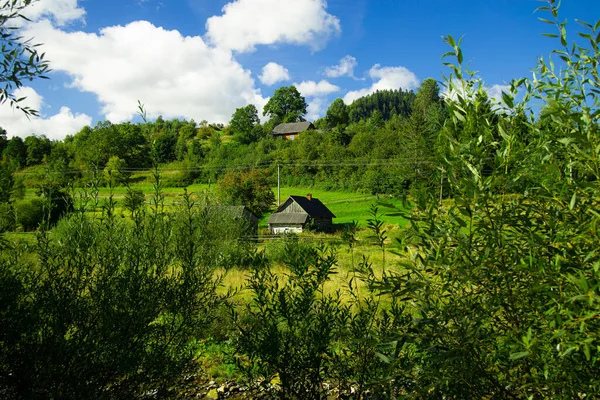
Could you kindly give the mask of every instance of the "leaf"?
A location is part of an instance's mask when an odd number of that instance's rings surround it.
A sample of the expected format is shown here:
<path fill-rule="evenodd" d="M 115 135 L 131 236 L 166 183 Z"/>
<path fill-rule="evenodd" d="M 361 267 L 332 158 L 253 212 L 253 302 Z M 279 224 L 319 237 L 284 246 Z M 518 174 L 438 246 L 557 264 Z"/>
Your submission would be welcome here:
<path fill-rule="evenodd" d="M 558 38 L 558 35 L 557 34 L 549 33 L 542 33 L 542 36 L 553 38 Z"/>
<path fill-rule="evenodd" d="M 383 362 L 387 364 L 388 364 L 392 361 L 388 357 L 383 354 L 379 352 L 376 352 L 376 356 Z"/>
<path fill-rule="evenodd" d="M 590 349 L 588 345 L 589 344 L 584 344 L 583 349 L 584 354 L 587 360 L 589 361 L 591 358 L 591 354 Z"/>
<path fill-rule="evenodd" d="M 576 19 L 575 20 L 576 22 L 581 25 L 590 29 L 592 29 L 592 25 L 590 23 Z"/>
<path fill-rule="evenodd" d="M 578 193 L 574 192 L 569 204 L 569 207 L 572 211 L 574 207 L 576 202 L 577 194 Z"/>
<path fill-rule="evenodd" d="M 461 122 L 465 122 L 466 121 L 465 117 L 459 112 L 460 111 L 454 110 L 454 114 L 458 120 L 459 119 Z"/>
<path fill-rule="evenodd" d="M 519 352 L 510 354 L 510 360 L 516 360 L 529 356 L 530 353 L 527 351 L 523 351 L 525 352 Z"/>
<path fill-rule="evenodd" d="M 561 43 L 563 46 L 567 46 L 566 33 L 566 29 L 564 25 L 562 25 L 561 28 Z"/>

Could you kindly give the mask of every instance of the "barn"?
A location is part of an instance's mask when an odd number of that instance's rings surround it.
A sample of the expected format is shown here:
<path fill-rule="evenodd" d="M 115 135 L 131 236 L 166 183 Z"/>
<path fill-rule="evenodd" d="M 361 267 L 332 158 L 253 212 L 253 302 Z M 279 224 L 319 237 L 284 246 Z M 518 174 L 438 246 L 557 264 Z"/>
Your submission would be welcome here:
<path fill-rule="evenodd" d="M 308 223 L 313 223 L 317 228 L 326 229 L 332 227 L 332 220 L 335 216 L 319 199 L 313 198 L 311 194 L 304 196 L 290 196 L 268 219 L 269 230 L 273 234 L 287 233 L 291 232 L 298 233 L 306 229 Z"/>
<path fill-rule="evenodd" d="M 293 140 L 298 137 L 300 133 L 310 130 L 314 130 L 315 128 L 311 122 L 305 121 L 303 122 L 287 123 L 283 123 L 278 125 L 273 129 L 272 133 L 273 137 L 286 139 Z"/>

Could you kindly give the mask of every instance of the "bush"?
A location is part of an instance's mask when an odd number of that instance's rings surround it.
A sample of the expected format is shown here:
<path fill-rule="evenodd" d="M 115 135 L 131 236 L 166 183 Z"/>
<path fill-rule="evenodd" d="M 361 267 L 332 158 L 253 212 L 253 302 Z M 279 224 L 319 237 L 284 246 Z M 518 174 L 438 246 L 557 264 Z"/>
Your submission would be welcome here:
<path fill-rule="evenodd" d="M 171 387 L 195 367 L 193 344 L 212 330 L 214 315 L 228 295 L 218 295 L 219 278 L 214 277 L 212 264 L 201 244 L 205 234 L 198 211 L 185 196 L 182 208 L 174 215 L 136 213 L 133 224 L 115 218 L 111 203 L 107 204 L 102 219 L 91 219 L 83 213 L 74 213 L 60 221 L 50 240 L 44 230 L 39 233 L 34 257 L 23 257 L 25 249 L 15 245 L 0 255 L 0 343 L 0 391 L 4 398 L 135 398 L 153 391 L 166 395 Z M 20 205 L 20 210 L 42 202 L 38 200 Z"/>
<path fill-rule="evenodd" d="M 301 248 L 288 241 L 286 264 L 291 270 L 286 283 L 282 283 L 278 277 L 267 268 L 254 268 L 248 281 L 248 285 L 253 294 L 252 302 L 239 320 L 238 350 L 249 358 L 251 364 L 244 369 L 250 377 L 260 377 L 269 381 L 277 375 L 281 381 L 281 398 L 321 399 L 323 395 L 323 385 L 328 365 L 328 355 L 335 339 L 344 308 L 340 306 L 340 294 L 327 295 L 323 294 L 323 285 L 334 271 L 336 258 L 325 249 Z"/>
<path fill-rule="evenodd" d="M 14 230 L 15 224 L 15 217 L 13 207 L 8 203 L 0 203 L 0 233 Z"/>
<path fill-rule="evenodd" d="M 44 200 L 37 198 L 35 199 L 27 200 L 23 200 L 16 202 L 14 207 L 15 211 L 15 221 L 24 231 L 28 232 L 36 230 L 40 225 L 44 223 L 45 211 Z"/>

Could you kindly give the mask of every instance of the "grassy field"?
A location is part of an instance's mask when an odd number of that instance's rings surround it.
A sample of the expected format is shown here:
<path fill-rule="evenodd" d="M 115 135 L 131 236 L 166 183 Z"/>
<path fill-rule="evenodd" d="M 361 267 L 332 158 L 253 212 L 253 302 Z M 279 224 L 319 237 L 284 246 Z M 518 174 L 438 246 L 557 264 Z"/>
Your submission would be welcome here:
<path fill-rule="evenodd" d="M 300 240 L 315 244 L 322 244 L 335 249 L 338 260 L 337 273 L 325 287 L 326 291 L 346 290 L 348 281 L 353 275 L 352 270 L 361 261 L 363 256 L 367 257 L 377 274 L 381 274 L 383 268 L 382 251 L 372 244 L 371 233 L 367 228 L 367 220 L 372 217 L 369 212 L 372 205 L 381 201 L 403 209 L 400 199 L 380 198 L 368 194 L 332 191 L 303 187 L 282 187 L 281 192 L 281 204 L 291 195 L 304 196 L 309 193 L 320 200 L 335 214 L 334 225 L 338 228 L 338 232 L 333 234 L 317 233 L 302 233 Z M 398 257 L 389 251 L 396 248 L 395 239 L 402 228 L 407 222 L 403 217 L 395 215 L 385 215 L 396 211 L 380 205 L 378 210 L 384 223 L 388 238 L 386 245 L 386 267 L 388 271 L 397 268 Z M 248 298 L 249 294 L 244 288 L 249 272 L 234 268 L 219 271 L 224 274 L 223 290 L 230 288 L 239 288 L 238 298 L 243 304 Z M 358 240 L 352 257 L 347 244 L 343 243 L 339 231 L 343 225 L 352 221 L 357 221 L 359 225 Z M 127 191 L 126 187 L 99 188 L 99 197 L 101 202 L 112 195 L 117 204 L 115 212 L 125 214 L 119 206 Z M 179 200 L 185 189 L 174 187 L 165 187 L 162 192 L 166 205 L 175 205 Z M 187 187 L 187 191 L 197 195 L 214 194 L 217 185 L 195 184 Z M 132 187 L 143 192 L 148 203 L 153 195 L 153 186 L 146 179 Z M 35 233 L 8 233 L 5 237 L 9 240 L 19 239 L 31 243 L 35 242 Z M 269 252 L 278 245 L 279 239 L 269 237 L 259 241 L 259 249 Z M 270 212 L 259 221 L 260 232 L 267 234 L 267 222 Z M 282 265 L 273 265 L 274 271 L 284 278 L 288 269 Z M 32 189 L 27 189 L 26 197 L 36 197 L 36 192 Z M 273 187 L 273 193 L 277 199 L 277 188 Z M 278 207 L 275 201 L 273 211 Z"/>

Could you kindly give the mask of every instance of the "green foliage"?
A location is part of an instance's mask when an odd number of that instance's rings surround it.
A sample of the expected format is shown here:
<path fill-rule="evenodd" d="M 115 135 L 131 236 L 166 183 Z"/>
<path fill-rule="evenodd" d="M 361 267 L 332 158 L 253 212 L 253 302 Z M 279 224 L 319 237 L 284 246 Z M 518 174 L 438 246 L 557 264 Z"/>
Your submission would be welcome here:
<path fill-rule="evenodd" d="M 52 144 L 50 140 L 43 135 L 39 136 L 32 135 L 24 138 L 24 144 L 26 147 L 27 157 L 26 161 L 27 165 L 34 165 L 42 163 L 45 157 L 49 156 L 51 152 L 52 148 Z"/>
<path fill-rule="evenodd" d="M 444 140 L 447 146 L 444 165 L 453 199 L 442 208 L 437 199 L 424 197 L 414 206 L 410 227 L 403 241 L 406 273 L 388 273 L 381 279 L 370 277 L 373 287 L 414 304 L 414 324 L 410 337 L 416 359 L 414 392 L 416 396 L 434 398 L 577 398 L 598 396 L 599 296 L 598 221 L 600 164 L 599 95 L 593 88 L 598 86 L 598 22 L 593 26 L 584 22 L 580 34 L 591 46 L 582 48 L 580 41 L 567 46 L 565 23 L 558 20 L 558 3 L 550 0 L 547 7 L 540 7 L 552 15 L 561 47 L 551 54 L 561 60 L 561 72 L 555 72 L 553 63 L 540 59 L 533 82 L 525 79 L 512 82 L 510 91 L 502 94 L 502 104 L 496 107 L 491 104 L 480 81 L 474 80 L 475 73 L 464 68 L 461 44 L 449 36 L 445 40 L 453 49 L 445 55 L 456 60 L 445 64 L 453 70 L 446 80 L 450 95 L 447 104 L 450 117 L 444 130 Z M 532 105 L 541 103 L 549 105 L 543 109 L 553 124 L 537 123 Z M 517 100 L 518 89 L 524 92 L 522 101 Z M 400 330 L 397 336 L 407 338 Z"/>
<path fill-rule="evenodd" d="M 26 165 L 27 155 L 27 148 L 21 138 L 17 136 L 13 136 L 7 143 L 6 147 L 3 151 L 2 155 L 5 160 L 9 162 L 16 168 L 23 167 Z"/>
<path fill-rule="evenodd" d="M 14 230 L 15 224 L 15 217 L 13 208 L 11 204 L 7 203 L 0 203 L 0 233 Z"/>
<path fill-rule="evenodd" d="M 336 127 L 344 128 L 349 122 L 349 117 L 348 108 L 342 99 L 338 98 L 332 102 L 327 111 L 325 119 L 328 128 L 332 129 Z"/>
<path fill-rule="evenodd" d="M 398 90 L 379 90 L 374 93 L 355 100 L 348 108 L 350 121 L 354 123 L 361 120 L 365 120 L 371 117 L 375 111 L 378 111 L 382 119 L 386 121 L 395 116 L 407 117 L 411 111 L 414 98 L 414 93 L 411 91 L 404 91 L 400 89 Z"/>
<path fill-rule="evenodd" d="M 103 172 L 103 176 L 104 180 L 109 186 L 113 187 L 121 185 L 126 185 L 128 181 L 130 174 L 126 169 L 126 165 L 125 161 L 121 159 L 117 156 L 114 156 L 109 159 Z"/>
<path fill-rule="evenodd" d="M 22 86 L 23 80 L 31 80 L 35 78 L 48 78 L 44 75 L 50 71 L 48 61 L 44 59 L 45 54 L 37 51 L 37 45 L 32 43 L 31 39 L 26 39 L 21 36 L 15 27 L 14 21 L 24 18 L 22 11 L 31 4 L 33 0 L 1 0 L 0 5 L 0 46 L 1 50 L 0 65 L 0 105 L 8 101 L 11 106 L 20 110 L 27 116 L 37 116 L 39 111 L 19 104 L 25 98 L 18 98 L 13 92 Z"/>
<path fill-rule="evenodd" d="M 42 199 L 32 199 L 30 200 L 23 200 L 16 202 L 14 206 L 15 220 L 16 224 L 20 226 L 24 231 L 28 232 L 35 231 L 38 227 L 44 223 L 46 211 L 45 204 Z"/>
<path fill-rule="evenodd" d="M 275 125 L 282 123 L 303 121 L 307 110 L 307 105 L 304 97 L 302 97 L 295 86 L 279 87 L 263 108 L 263 116 L 268 116 Z"/>
<path fill-rule="evenodd" d="M 287 281 L 283 284 L 278 277 L 267 268 L 254 268 L 247 283 L 254 296 L 243 317 L 238 323 L 240 334 L 238 341 L 238 350 L 249 358 L 250 366 L 245 370 L 252 376 L 258 376 L 269 381 L 277 375 L 281 382 L 281 398 L 301 399 L 321 399 L 329 350 L 335 338 L 335 334 L 342 312 L 339 294 L 327 295 L 323 293 L 322 286 L 334 272 L 336 259 L 323 248 L 317 249 L 299 247 L 288 241 L 286 263 L 290 270 Z"/>
<path fill-rule="evenodd" d="M 131 223 L 115 219 L 114 202 L 108 202 L 100 219 L 91 219 L 82 211 L 62 220 L 50 239 L 44 231 L 40 233 L 34 251 L 35 258 L 22 257 L 24 249 L 16 246 L 1 254 L 0 283 L 3 289 L 0 295 L 0 339 L 0 384 L 4 398 L 128 398 L 141 396 L 153 390 L 165 394 L 194 364 L 193 343 L 204 338 L 217 310 L 228 295 L 217 295 L 220 279 L 214 276 L 210 252 L 204 251 L 206 233 L 200 210 L 186 193 L 178 212 L 169 217 L 157 208 L 153 214 L 137 213 Z"/>
<path fill-rule="evenodd" d="M 224 204 L 246 206 L 250 212 L 260 218 L 265 212 L 269 210 L 275 201 L 275 197 L 271 189 L 271 178 L 265 171 L 255 170 L 244 172 L 233 171 L 229 172 L 218 182 L 219 186 L 219 197 Z"/>
<path fill-rule="evenodd" d="M 236 109 L 230 122 L 230 128 L 235 140 L 243 144 L 248 144 L 257 141 L 262 137 L 260 129 L 254 129 L 260 122 L 257 109 L 254 105 L 251 104 L 244 107 Z"/>

